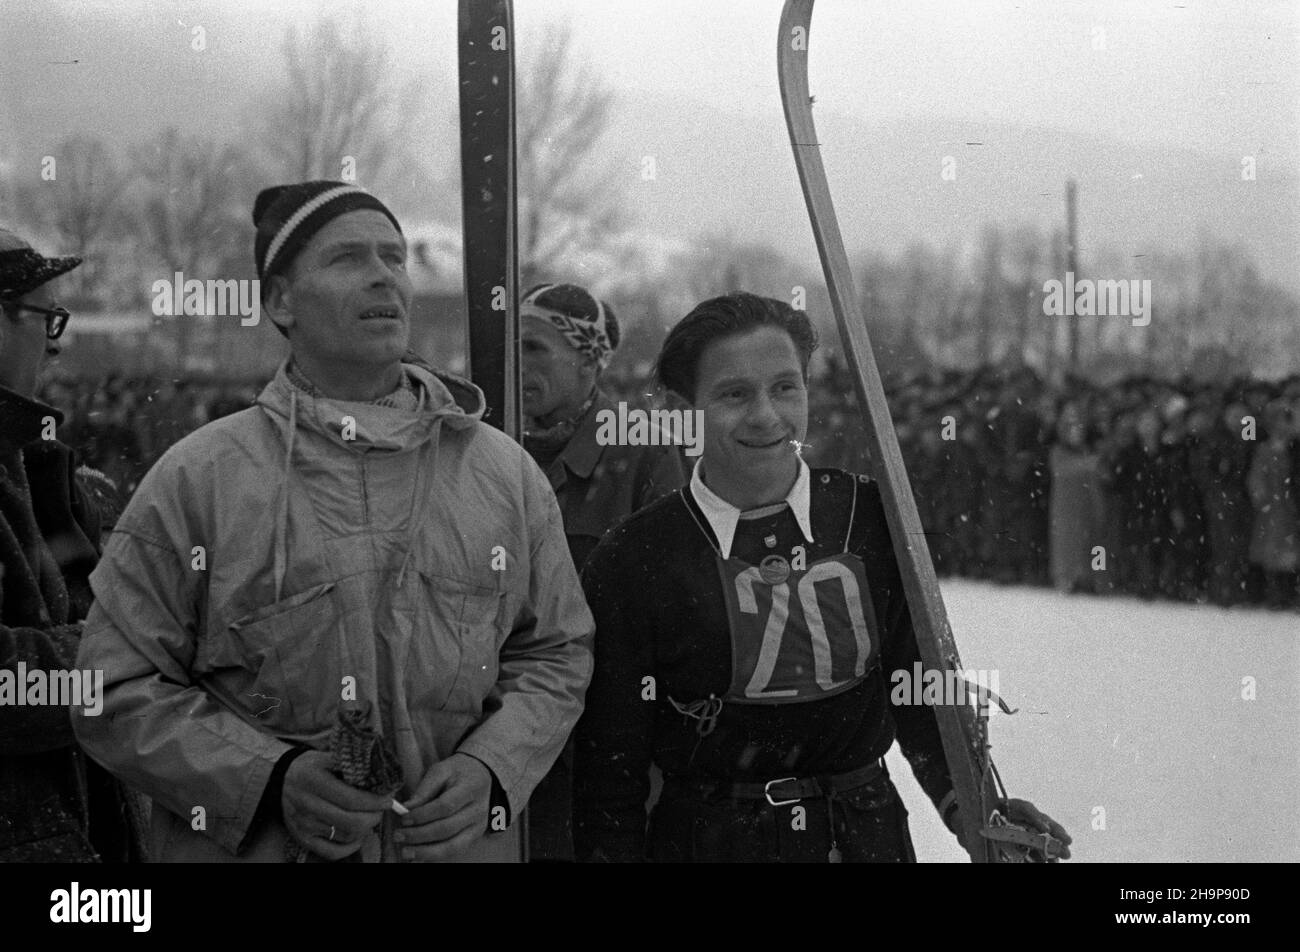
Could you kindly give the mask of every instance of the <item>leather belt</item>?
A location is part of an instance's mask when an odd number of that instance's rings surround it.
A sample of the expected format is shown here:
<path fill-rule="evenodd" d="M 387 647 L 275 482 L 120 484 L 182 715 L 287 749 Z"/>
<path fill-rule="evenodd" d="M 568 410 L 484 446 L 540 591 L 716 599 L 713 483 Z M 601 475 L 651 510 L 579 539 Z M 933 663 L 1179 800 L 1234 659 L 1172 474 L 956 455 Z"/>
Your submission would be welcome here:
<path fill-rule="evenodd" d="M 671 775 L 666 778 L 666 783 L 676 783 L 697 789 L 706 794 L 718 793 L 732 798 L 765 800 L 773 807 L 793 804 L 805 799 L 823 798 L 851 791 L 874 781 L 885 773 L 884 761 L 878 760 L 866 766 L 837 775 L 824 775 L 802 778 L 791 777 L 774 779 L 766 782 L 741 782 L 729 783 Z"/>

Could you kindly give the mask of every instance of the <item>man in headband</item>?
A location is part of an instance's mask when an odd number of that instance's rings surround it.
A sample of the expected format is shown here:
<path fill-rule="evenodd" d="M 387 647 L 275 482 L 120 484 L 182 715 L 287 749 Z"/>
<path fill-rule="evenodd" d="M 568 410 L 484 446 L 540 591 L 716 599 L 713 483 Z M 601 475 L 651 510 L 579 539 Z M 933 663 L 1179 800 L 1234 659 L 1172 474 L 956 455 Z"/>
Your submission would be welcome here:
<path fill-rule="evenodd" d="M 676 448 L 664 445 L 603 445 L 599 439 L 601 413 L 618 413 L 614 402 L 598 384 L 621 338 L 617 320 L 611 307 L 577 284 L 540 284 L 526 293 L 521 301 L 522 403 L 528 426 L 523 444 L 546 473 L 559 502 L 570 552 L 579 570 L 607 530 L 631 513 L 686 484 L 686 475 Z M 563 862 L 573 860 L 571 809 L 572 746 L 567 744 L 559 760 L 532 797 L 529 816 L 530 854 L 534 860 Z"/>
<path fill-rule="evenodd" d="M 255 247 L 264 311 L 288 340 L 292 354 L 251 409 L 214 421 L 175 445 L 146 477 L 122 518 L 93 582 L 95 598 L 79 661 L 105 670 L 105 717 L 76 720 L 78 736 L 92 756 L 155 797 L 154 843 L 161 860 L 227 861 L 296 859 L 414 861 L 508 858 L 505 837 L 483 837 L 516 815 L 558 754 L 580 712 L 590 669 L 591 620 L 564 542 L 559 511 L 541 473 L 515 442 L 481 422 L 485 396 L 474 384 L 414 361 L 407 353 L 412 286 L 405 269 L 406 244 L 396 219 L 376 197 L 343 182 L 312 182 L 264 190 L 254 206 Z"/>

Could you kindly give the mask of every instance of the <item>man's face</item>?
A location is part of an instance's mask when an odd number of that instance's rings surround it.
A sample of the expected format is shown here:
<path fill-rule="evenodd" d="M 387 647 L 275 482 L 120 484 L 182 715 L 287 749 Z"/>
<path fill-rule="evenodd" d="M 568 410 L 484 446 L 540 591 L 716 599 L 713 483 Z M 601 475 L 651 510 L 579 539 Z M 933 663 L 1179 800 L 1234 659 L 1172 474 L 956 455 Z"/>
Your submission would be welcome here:
<path fill-rule="evenodd" d="M 563 334 L 546 319 L 527 315 L 521 319 L 521 399 L 524 415 L 535 418 L 544 417 L 562 408 L 580 406 L 590 392 L 594 379 L 594 366 L 569 344 Z"/>
<path fill-rule="evenodd" d="M 706 346 L 698 365 L 694 408 L 703 411 L 704 435 L 703 464 L 706 474 L 745 483 L 779 480 L 787 478 L 796 449 L 793 441 L 804 441 L 808 422 L 808 394 L 798 353 L 790 335 L 777 327 L 762 327 L 746 333 L 719 338 Z"/>
<path fill-rule="evenodd" d="M 47 339 L 45 315 L 26 310 L 15 310 L 12 304 L 7 308 L 0 334 L 0 384 L 25 395 L 34 393 L 38 376 L 48 349 L 54 353 L 58 353 L 58 343 Z M 53 308 L 58 304 L 51 288 L 52 282 L 48 282 L 13 302 L 49 309 Z"/>
<path fill-rule="evenodd" d="M 399 360 L 406 351 L 409 339 L 409 308 L 413 291 L 406 269 L 406 241 L 384 214 L 368 208 L 338 216 L 313 236 L 294 261 L 284 279 L 274 278 L 267 309 L 273 320 L 289 329 L 289 339 L 295 354 L 331 364 L 352 363 L 363 367 Z"/>

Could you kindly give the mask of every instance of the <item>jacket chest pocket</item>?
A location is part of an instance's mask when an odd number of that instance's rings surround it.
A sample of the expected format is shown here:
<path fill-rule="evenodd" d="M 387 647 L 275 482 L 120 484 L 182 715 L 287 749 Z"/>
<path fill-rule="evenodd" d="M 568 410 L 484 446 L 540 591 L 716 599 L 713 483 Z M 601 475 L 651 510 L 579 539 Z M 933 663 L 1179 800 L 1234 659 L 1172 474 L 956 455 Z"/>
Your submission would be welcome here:
<path fill-rule="evenodd" d="M 248 673 L 238 701 L 258 725 L 271 732 L 298 733 L 331 728 L 340 696 L 341 670 L 340 645 L 337 626 L 339 620 L 330 593 L 336 588 L 332 582 L 319 585 L 248 614 L 227 626 L 226 637 L 211 645 L 206 662 L 214 667 L 239 667 Z"/>
<path fill-rule="evenodd" d="M 407 690 L 414 707 L 427 710 L 460 712 L 479 715 L 498 678 L 500 648 L 506 634 L 505 606 L 508 599 L 504 592 L 482 589 L 455 580 L 423 577 L 426 609 L 415 613 L 406 674 Z"/>

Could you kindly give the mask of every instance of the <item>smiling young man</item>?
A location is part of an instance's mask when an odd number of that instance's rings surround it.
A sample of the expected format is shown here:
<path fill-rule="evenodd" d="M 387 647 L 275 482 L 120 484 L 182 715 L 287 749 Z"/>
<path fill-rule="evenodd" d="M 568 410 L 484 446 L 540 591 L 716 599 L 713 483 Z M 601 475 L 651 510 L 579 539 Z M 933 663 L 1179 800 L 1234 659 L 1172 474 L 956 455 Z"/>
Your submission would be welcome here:
<path fill-rule="evenodd" d="M 591 667 L 589 615 L 567 550 L 558 508 L 543 475 L 518 445 L 481 421 L 484 394 L 469 382 L 406 359 L 411 295 L 404 240 L 396 220 L 378 198 L 342 182 L 313 182 L 262 191 L 254 208 L 255 250 L 265 312 L 289 341 L 292 354 L 252 408 L 215 421 L 178 443 L 151 470 L 120 520 L 93 581 L 95 598 L 78 662 L 105 671 L 104 717 L 75 719 L 78 737 L 92 756 L 154 797 L 154 842 L 159 860 L 280 861 L 292 858 L 429 861 L 510 858 L 502 838 L 482 839 L 517 814 L 564 744 L 579 713 Z M 399 777 L 373 776 L 329 747 L 341 723 L 377 733 Z M 407 813 L 390 810 L 395 796 Z"/>
<path fill-rule="evenodd" d="M 658 380 L 675 400 L 704 413 L 704 451 L 688 487 L 643 509 L 609 534 L 588 561 L 582 579 L 596 622 L 596 669 L 576 736 L 575 840 L 579 857 L 588 860 L 914 862 L 905 809 L 881 760 L 896 737 L 925 793 L 949 815 L 951 785 L 932 708 L 891 704 L 887 672 L 911 669 L 920 659 L 878 489 L 869 479 L 836 470 L 810 470 L 798 453 L 807 430 L 807 369 L 816 338 L 807 316 L 774 299 L 739 293 L 702 302 L 669 333 L 658 359 Z M 1010 801 L 1011 815 L 1063 837 L 1065 832 L 1025 801 Z M 646 826 L 650 763 L 664 771 L 664 789 Z"/>

